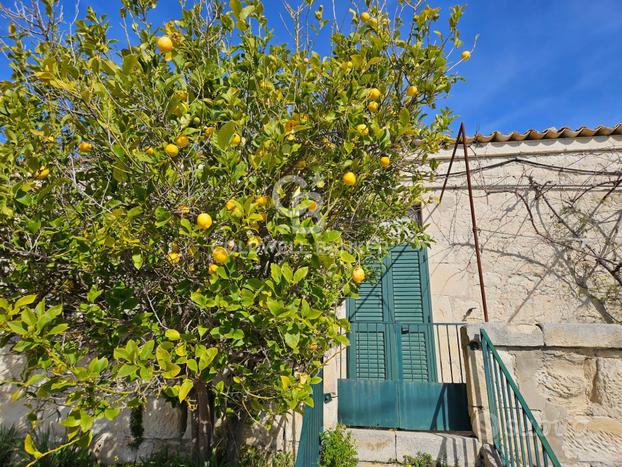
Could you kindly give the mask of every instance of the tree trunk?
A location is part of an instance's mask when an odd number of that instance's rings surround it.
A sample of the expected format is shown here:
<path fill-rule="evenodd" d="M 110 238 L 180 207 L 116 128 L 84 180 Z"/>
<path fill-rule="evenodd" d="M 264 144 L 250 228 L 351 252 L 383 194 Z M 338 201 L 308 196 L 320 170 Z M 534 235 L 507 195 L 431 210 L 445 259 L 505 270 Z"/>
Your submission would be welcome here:
<path fill-rule="evenodd" d="M 192 432 L 193 454 L 194 460 L 201 465 L 209 461 L 211 450 L 212 437 L 214 430 L 214 395 L 206 383 L 201 381 L 195 381 L 193 389 L 197 406 L 192 415 Z"/>
<path fill-rule="evenodd" d="M 239 464 L 240 454 L 240 450 L 242 443 L 242 437 L 245 418 L 239 412 L 237 414 L 230 416 L 226 425 L 226 461 L 228 466 L 236 466 Z"/>

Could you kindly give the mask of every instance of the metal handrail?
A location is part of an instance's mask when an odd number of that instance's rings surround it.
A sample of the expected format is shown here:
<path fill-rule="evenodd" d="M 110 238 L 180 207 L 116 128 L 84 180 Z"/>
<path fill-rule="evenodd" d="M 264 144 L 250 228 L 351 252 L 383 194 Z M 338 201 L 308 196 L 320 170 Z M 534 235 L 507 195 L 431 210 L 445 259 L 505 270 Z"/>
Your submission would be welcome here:
<path fill-rule="evenodd" d="M 494 446 L 504 466 L 546 466 L 561 467 L 560 463 L 512 377 L 502 360 L 485 330 L 481 329 L 481 337 L 486 385 L 493 436 Z"/>

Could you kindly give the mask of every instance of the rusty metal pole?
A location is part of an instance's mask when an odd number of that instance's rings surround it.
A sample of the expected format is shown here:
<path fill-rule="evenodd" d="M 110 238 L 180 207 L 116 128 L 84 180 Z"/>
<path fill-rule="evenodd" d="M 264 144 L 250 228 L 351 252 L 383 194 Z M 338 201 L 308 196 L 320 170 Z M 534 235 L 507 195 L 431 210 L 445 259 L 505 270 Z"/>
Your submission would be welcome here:
<path fill-rule="evenodd" d="M 466 135 L 464 123 L 461 123 L 458 138 L 462 137 L 462 143 L 464 151 L 465 168 L 466 174 L 471 216 L 475 250 L 478 269 L 481 296 L 483 309 L 484 321 L 489 322 L 488 313 L 482 265 L 481 259 L 477 224 L 472 190 L 471 177 L 468 156 Z"/>

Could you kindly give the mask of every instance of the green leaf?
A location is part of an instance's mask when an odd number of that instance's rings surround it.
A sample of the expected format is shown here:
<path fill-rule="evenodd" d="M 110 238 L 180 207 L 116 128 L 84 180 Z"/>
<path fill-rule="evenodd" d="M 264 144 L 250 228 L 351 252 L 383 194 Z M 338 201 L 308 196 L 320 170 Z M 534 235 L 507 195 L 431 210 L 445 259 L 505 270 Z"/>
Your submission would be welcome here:
<path fill-rule="evenodd" d="M 166 338 L 173 341 L 178 340 L 181 338 L 181 335 L 177 330 L 173 329 L 167 329 L 165 333 Z"/>
<path fill-rule="evenodd" d="M 140 360 L 145 360 L 149 359 L 152 355 L 152 354 L 155 344 L 154 340 L 150 340 L 146 342 L 145 342 L 140 351 L 139 356 Z"/>
<path fill-rule="evenodd" d="M 124 57 L 123 61 L 122 70 L 124 74 L 129 75 L 133 70 L 135 68 L 139 61 L 139 56 L 136 54 L 129 54 Z"/>
<path fill-rule="evenodd" d="M 24 441 L 24 450 L 29 454 L 33 456 L 37 459 L 38 459 L 42 456 L 41 452 L 38 451 L 30 434 L 27 434 Z"/>
<path fill-rule="evenodd" d="M 296 333 L 297 334 L 292 334 L 286 333 L 284 337 L 286 344 L 294 350 L 298 350 L 298 344 L 300 340 L 300 334 Z"/>
<path fill-rule="evenodd" d="M 278 285 L 280 282 L 282 275 L 281 269 L 279 265 L 275 263 L 270 264 L 271 276 L 274 282 Z"/>
<path fill-rule="evenodd" d="M 183 402 L 186 398 L 193 386 L 193 382 L 189 379 L 185 379 L 181 386 L 179 390 L 178 398 L 180 402 Z"/>
<path fill-rule="evenodd" d="M 278 316 L 285 311 L 285 306 L 282 302 L 268 298 L 266 303 L 267 303 L 268 308 L 273 315 Z"/>
<path fill-rule="evenodd" d="M 36 297 L 36 295 L 32 294 L 34 295 L 29 295 L 19 298 L 15 304 L 14 309 L 19 309 L 23 307 L 24 306 L 29 305 L 35 301 Z"/>
<path fill-rule="evenodd" d="M 199 371 L 202 371 L 210 365 L 218 354 L 218 348 L 213 347 L 206 349 L 202 347 L 197 350 L 197 357 L 199 357 Z"/>
<path fill-rule="evenodd" d="M 132 257 L 133 264 L 136 269 L 139 270 L 142 268 L 143 262 L 144 261 L 142 255 L 139 253 L 135 254 L 133 254 Z"/>
<path fill-rule="evenodd" d="M 163 372 L 162 375 L 166 378 L 173 378 L 177 376 L 180 372 L 181 371 L 181 367 L 179 365 L 175 364 L 169 364 Z"/>
<path fill-rule="evenodd" d="M 108 407 L 104 412 L 104 416 L 109 420 L 114 420 L 120 413 L 121 412 L 119 408 Z"/>
<path fill-rule="evenodd" d="M 308 273 L 309 269 L 308 267 L 303 267 L 296 270 L 296 271 L 293 278 L 293 283 L 296 284 L 306 277 Z"/>
<path fill-rule="evenodd" d="M 293 281 L 293 272 L 291 268 L 288 263 L 284 263 L 281 268 L 282 273 L 284 278 L 286 279 L 288 283 L 292 283 Z"/>
<path fill-rule="evenodd" d="M 63 323 L 55 326 L 50 329 L 46 334 L 49 335 L 63 334 L 69 327 L 69 325 L 65 323 Z"/>
<path fill-rule="evenodd" d="M 221 127 L 216 133 L 216 143 L 219 148 L 224 150 L 228 148 L 230 144 L 230 141 L 235 131 L 236 127 L 235 122 L 228 122 Z"/>

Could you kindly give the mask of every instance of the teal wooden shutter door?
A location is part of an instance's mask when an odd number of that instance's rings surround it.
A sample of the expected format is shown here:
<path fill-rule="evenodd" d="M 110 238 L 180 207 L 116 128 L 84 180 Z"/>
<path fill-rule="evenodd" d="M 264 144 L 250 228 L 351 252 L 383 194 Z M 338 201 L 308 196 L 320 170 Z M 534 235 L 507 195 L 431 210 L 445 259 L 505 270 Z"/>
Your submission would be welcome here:
<path fill-rule="evenodd" d="M 359 290 L 359 300 L 348 300 L 348 315 L 352 324 L 351 343 L 350 355 L 355 358 L 349 359 L 350 364 L 349 371 L 352 378 L 383 380 L 388 378 L 388 348 L 389 342 L 385 320 L 385 300 L 383 294 L 382 279 L 375 283 L 363 282 Z"/>
<path fill-rule="evenodd" d="M 398 353 L 398 379 L 403 381 L 420 382 L 427 382 L 435 380 L 433 346 L 430 327 L 424 326 L 417 326 L 417 323 L 431 323 L 431 317 L 428 284 L 427 254 L 425 250 L 416 250 L 407 245 L 402 245 L 392 249 L 389 258 L 389 268 L 386 281 L 390 287 L 391 293 L 386 296 L 390 301 L 389 305 L 395 322 Z"/>

